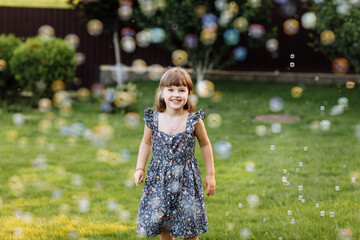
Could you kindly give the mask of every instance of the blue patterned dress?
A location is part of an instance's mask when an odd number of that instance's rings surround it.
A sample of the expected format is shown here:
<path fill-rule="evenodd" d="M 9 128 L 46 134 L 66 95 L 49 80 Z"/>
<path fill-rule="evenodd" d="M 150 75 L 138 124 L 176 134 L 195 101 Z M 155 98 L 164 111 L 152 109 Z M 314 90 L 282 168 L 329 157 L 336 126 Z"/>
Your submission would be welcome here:
<path fill-rule="evenodd" d="M 145 236 L 154 237 L 160 234 L 166 224 L 171 236 L 178 238 L 190 238 L 200 235 L 208 230 L 208 225 L 201 179 L 197 161 L 194 155 L 195 142 L 194 125 L 201 119 L 205 119 L 205 113 L 202 109 L 195 113 L 189 113 L 186 124 L 186 130 L 171 136 L 163 132 L 158 130 L 158 120 L 159 113 L 146 108 L 144 118 L 147 126 L 152 130 L 151 134 L 152 150 L 153 155 L 150 162 L 138 211 L 137 233 Z"/>

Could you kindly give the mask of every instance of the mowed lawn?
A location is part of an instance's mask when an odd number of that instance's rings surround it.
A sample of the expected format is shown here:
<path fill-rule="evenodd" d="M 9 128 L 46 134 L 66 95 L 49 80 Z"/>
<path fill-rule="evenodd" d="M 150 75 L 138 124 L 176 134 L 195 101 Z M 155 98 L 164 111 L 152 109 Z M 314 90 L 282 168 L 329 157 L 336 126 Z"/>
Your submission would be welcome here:
<path fill-rule="evenodd" d="M 197 109 L 203 108 L 208 116 L 212 113 L 219 113 L 223 119 L 220 128 L 210 128 L 207 124 L 207 131 L 213 147 L 219 141 L 231 142 L 231 156 L 226 159 L 215 158 L 217 188 L 214 196 L 205 198 L 210 230 L 199 239 L 360 239 L 360 142 L 355 133 L 356 125 L 360 124 L 360 90 L 357 84 L 354 89 L 347 89 L 344 84 L 326 86 L 302 85 L 304 94 L 299 98 L 292 98 L 290 89 L 297 85 L 232 82 L 233 81 L 215 81 L 216 90 L 222 92 L 222 101 L 214 102 L 210 99 L 199 99 Z M 15 126 L 12 121 L 14 112 L 0 112 L 0 239 L 153 239 L 136 235 L 136 215 L 143 185 L 136 189 L 131 179 L 136 165 L 138 148 L 141 140 L 144 122 L 140 120 L 140 127 L 131 130 L 125 126 L 124 114 L 120 111 L 104 116 L 100 114 L 100 103 L 95 98 L 84 102 L 73 99 L 73 110 L 70 116 L 61 116 L 57 108 L 53 108 L 52 114 L 42 113 L 23 104 L 20 111 L 26 118 L 23 126 Z M 94 130 L 100 121 L 106 121 L 114 130 L 113 137 L 103 146 L 96 145 L 82 136 L 63 136 L 58 127 L 65 122 L 69 125 L 80 121 L 86 129 Z M 271 132 L 271 123 L 254 122 L 253 118 L 258 115 L 271 113 L 268 105 L 270 97 L 279 96 L 284 100 L 284 108 L 280 113 L 300 116 L 302 120 L 281 124 L 281 133 Z M 152 105 L 157 82 L 138 81 L 139 98 L 134 110 L 143 118 L 144 109 Z M 337 104 L 340 97 L 347 97 L 350 106 L 341 115 L 330 116 L 330 109 Z M 197 145 L 196 154 L 203 179 L 206 171 L 199 147 Z M 45 118 L 51 123 L 48 131 L 40 131 L 38 125 Z M 321 120 L 329 120 L 331 124 L 327 131 L 316 127 Z M 267 128 L 264 136 L 256 135 L 256 129 L 261 124 Z"/>

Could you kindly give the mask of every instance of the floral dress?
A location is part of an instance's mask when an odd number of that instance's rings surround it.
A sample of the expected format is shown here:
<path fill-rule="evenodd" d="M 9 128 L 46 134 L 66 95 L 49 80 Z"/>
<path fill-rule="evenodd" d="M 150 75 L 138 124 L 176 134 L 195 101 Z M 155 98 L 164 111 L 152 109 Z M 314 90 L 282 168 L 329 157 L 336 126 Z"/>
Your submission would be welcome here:
<path fill-rule="evenodd" d="M 195 113 L 189 113 L 186 124 L 186 130 L 171 136 L 163 132 L 158 130 L 158 120 L 159 113 L 146 108 L 144 118 L 147 126 L 152 130 L 151 134 L 152 150 L 153 155 L 150 162 L 138 211 L 137 233 L 146 236 L 154 237 L 160 234 L 165 225 L 168 227 L 170 235 L 177 238 L 190 238 L 200 235 L 208 230 L 208 225 L 201 179 L 197 161 L 194 155 L 195 142 L 194 125 L 201 119 L 205 119 L 205 113 L 202 109 Z"/>

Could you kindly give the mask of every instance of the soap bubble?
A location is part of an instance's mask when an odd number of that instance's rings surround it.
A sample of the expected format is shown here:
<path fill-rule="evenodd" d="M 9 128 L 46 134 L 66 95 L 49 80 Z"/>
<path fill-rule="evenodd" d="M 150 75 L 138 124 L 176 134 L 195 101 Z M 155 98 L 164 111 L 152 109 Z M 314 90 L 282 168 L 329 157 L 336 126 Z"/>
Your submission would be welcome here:
<path fill-rule="evenodd" d="M 152 28 L 149 30 L 151 37 L 151 43 L 155 43 L 155 44 L 163 42 L 165 40 L 166 34 L 165 30 L 162 28 Z"/>
<path fill-rule="evenodd" d="M 196 7 L 195 5 L 194 12 L 195 16 L 200 17 L 201 17 L 206 14 L 207 9 L 205 5 L 197 5 Z"/>
<path fill-rule="evenodd" d="M 6 68 L 7 64 L 5 60 L 4 59 L 0 59 L 0 71 L 4 71 Z"/>
<path fill-rule="evenodd" d="M 51 109 L 52 103 L 50 99 L 46 98 L 41 98 L 43 99 L 40 99 L 38 103 L 38 107 L 40 112 L 49 112 Z"/>
<path fill-rule="evenodd" d="M 83 181 L 82 177 L 78 174 L 74 174 L 72 177 L 71 181 L 73 185 L 79 187 L 83 185 Z"/>
<path fill-rule="evenodd" d="M 228 46 L 233 46 L 238 44 L 240 40 L 240 35 L 239 31 L 233 28 L 226 29 L 223 35 L 225 44 L 230 45 Z"/>
<path fill-rule="evenodd" d="M 302 95 L 303 89 L 301 87 L 297 86 L 293 87 L 291 90 L 291 94 L 293 98 L 300 98 Z"/>
<path fill-rule="evenodd" d="M 331 44 L 335 41 L 335 33 L 333 31 L 329 30 L 326 30 L 320 33 L 320 41 L 323 45 L 327 46 Z"/>
<path fill-rule="evenodd" d="M 255 170 L 255 163 L 250 161 L 249 161 L 245 163 L 245 168 L 247 172 L 254 172 Z"/>
<path fill-rule="evenodd" d="M 192 49 L 197 47 L 198 45 L 198 38 L 196 34 L 192 34 L 190 33 L 186 35 L 185 34 L 184 40 L 184 44 L 187 48 Z"/>
<path fill-rule="evenodd" d="M 320 129 L 324 131 L 328 131 L 329 130 L 331 126 L 331 122 L 328 120 L 323 120 L 321 121 L 320 122 Z"/>
<path fill-rule="evenodd" d="M 287 19 L 283 24 L 283 30 L 285 34 L 291 36 L 296 35 L 299 31 L 299 22 L 295 19 Z"/>
<path fill-rule="evenodd" d="M 308 29 L 314 29 L 314 28 L 316 24 L 317 18 L 315 13 L 313 12 L 307 12 L 303 14 L 301 18 L 301 23 L 303 27 L 303 28 Z"/>
<path fill-rule="evenodd" d="M 269 101 L 269 109 L 273 112 L 279 112 L 283 110 L 283 99 L 279 97 L 272 97 Z"/>
<path fill-rule="evenodd" d="M 121 37 L 134 37 L 135 35 L 135 30 L 131 29 L 133 28 L 127 27 L 125 27 L 121 29 Z"/>
<path fill-rule="evenodd" d="M 276 134 L 281 132 L 282 128 L 281 124 L 279 123 L 274 123 L 271 125 L 271 129 L 272 133 L 275 133 Z"/>
<path fill-rule="evenodd" d="M 200 41 L 205 45 L 210 45 L 214 43 L 216 39 L 216 32 L 214 30 L 210 29 L 203 29 L 200 33 Z"/>
<path fill-rule="evenodd" d="M 56 80 L 52 82 L 51 87 L 52 92 L 55 93 L 59 91 L 64 90 L 66 86 L 64 82 L 65 81 L 60 80 Z"/>
<path fill-rule="evenodd" d="M 256 135 L 260 136 L 264 136 L 266 133 L 266 126 L 262 125 L 258 125 L 257 127 L 256 125 Z"/>
<path fill-rule="evenodd" d="M 12 194 L 15 196 L 20 196 L 25 190 L 25 186 L 23 180 L 18 176 L 11 176 L 8 181 L 8 185 L 10 189 Z"/>
<path fill-rule="evenodd" d="M 42 25 L 38 30 L 38 34 L 42 39 L 46 39 L 52 37 L 56 36 L 55 35 L 55 31 L 53 27 L 49 25 Z"/>
<path fill-rule="evenodd" d="M 132 37 L 122 37 L 120 43 L 121 47 L 125 52 L 130 53 L 134 52 L 136 48 L 136 43 L 134 38 Z"/>
<path fill-rule="evenodd" d="M 338 74 L 346 74 L 348 72 L 349 68 L 349 63 L 347 59 L 345 58 L 337 58 L 332 61 L 332 69 L 333 73 Z"/>
<path fill-rule="evenodd" d="M 252 38 L 258 39 L 264 36 L 265 32 L 265 27 L 263 25 L 257 24 L 250 24 L 248 28 L 249 36 Z"/>
<path fill-rule="evenodd" d="M 135 129 L 139 127 L 140 125 L 140 118 L 139 114 L 138 114 L 134 112 L 128 112 L 130 113 L 126 113 L 124 117 L 125 122 L 125 126 L 130 129 Z"/>
<path fill-rule="evenodd" d="M 244 47 L 240 46 L 235 48 L 234 47 L 233 54 L 236 61 L 242 61 L 246 59 L 247 55 L 247 49 Z"/>
<path fill-rule="evenodd" d="M 222 119 L 220 115 L 216 113 L 211 113 L 207 118 L 207 123 L 210 128 L 219 128 L 221 125 Z"/>
<path fill-rule="evenodd" d="M 102 33 L 103 29 L 103 24 L 100 20 L 96 19 L 93 19 L 87 22 L 87 30 L 90 35 L 94 36 L 98 36 Z"/>
<path fill-rule="evenodd" d="M 183 66 L 187 64 L 188 60 L 188 55 L 186 51 L 179 49 L 177 50 L 175 50 L 172 54 L 172 63 L 176 66 Z"/>
<path fill-rule="evenodd" d="M 137 74 L 144 74 L 147 70 L 147 64 L 144 60 L 140 59 L 135 59 L 132 63 L 132 67 L 134 72 Z"/>
<path fill-rule="evenodd" d="M 240 231 L 240 235 L 242 239 L 246 240 L 250 238 L 252 234 L 250 229 L 248 228 L 242 228 Z"/>
<path fill-rule="evenodd" d="M 230 143 L 226 141 L 217 141 L 219 142 L 215 143 L 214 148 L 216 156 L 220 159 L 226 159 L 230 157 L 231 153 L 231 143 Z"/>
<path fill-rule="evenodd" d="M 160 80 L 161 77 L 165 71 L 163 67 L 161 65 L 157 64 L 153 64 L 148 67 L 148 75 L 150 79 L 155 81 L 156 80 Z"/>
<path fill-rule="evenodd" d="M 46 155 L 38 154 L 40 155 L 36 155 L 38 156 L 32 160 L 31 161 L 31 166 L 34 168 L 41 170 L 45 170 L 47 167 L 47 160 L 45 156 Z"/>
<path fill-rule="evenodd" d="M 133 10 L 131 6 L 127 5 L 124 4 L 119 7 L 117 11 L 119 19 L 123 21 L 126 21 L 130 20 L 133 14 Z"/>
<path fill-rule="evenodd" d="M 355 86 L 355 82 L 353 81 L 347 81 L 346 84 L 346 88 L 349 89 L 353 89 Z"/>
<path fill-rule="evenodd" d="M 74 60 L 77 65 L 80 65 L 84 63 L 86 59 L 86 57 L 84 53 L 80 52 L 76 52 L 74 56 Z"/>
<path fill-rule="evenodd" d="M 202 24 L 202 28 L 205 29 L 211 29 L 216 30 L 217 28 L 217 16 L 213 14 L 209 13 L 210 14 L 206 14 L 202 16 L 201 20 Z"/>
<path fill-rule="evenodd" d="M 199 96 L 200 97 L 204 98 L 211 97 L 214 93 L 215 86 L 212 82 L 207 80 L 203 80 L 203 81 L 197 83 L 196 86 L 197 93 Z"/>
<path fill-rule="evenodd" d="M 273 38 L 270 39 L 269 39 L 265 42 L 265 46 L 267 51 L 273 53 L 271 52 L 276 52 L 278 50 L 279 44 L 278 40 Z"/>
<path fill-rule="evenodd" d="M 352 240 L 353 238 L 353 233 L 351 229 L 347 228 L 341 228 L 343 229 L 339 229 L 338 234 L 339 239 L 342 240 Z"/>
<path fill-rule="evenodd" d="M 348 98 L 344 97 L 342 97 L 338 99 L 338 104 L 344 107 L 345 108 L 349 107 L 348 103 L 348 101 L 349 103 Z"/>
<path fill-rule="evenodd" d="M 75 34 L 70 33 L 72 34 L 67 34 L 64 39 L 66 42 L 75 48 L 77 48 L 79 45 L 80 41 L 79 37 Z"/>
<path fill-rule="evenodd" d="M 91 86 L 91 91 L 95 98 L 96 97 L 101 97 L 103 93 L 102 94 L 104 87 L 102 83 L 93 83 Z"/>
<path fill-rule="evenodd" d="M 250 208 L 257 208 L 259 206 L 260 198 L 259 199 L 258 195 L 254 194 L 249 195 L 246 199 L 248 204 Z"/>
<path fill-rule="evenodd" d="M 25 121 L 24 116 L 22 113 L 17 113 L 13 115 L 12 120 L 13 124 L 16 126 L 21 126 L 23 125 Z"/>
<path fill-rule="evenodd" d="M 140 47 L 144 48 L 149 46 L 151 43 L 151 36 L 150 31 L 149 29 L 145 29 L 140 31 L 135 35 L 137 45 Z"/>
<path fill-rule="evenodd" d="M 344 106 L 340 105 L 336 105 L 332 107 L 330 111 L 329 115 L 332 116 L 340 115 L 344 113 Z"/>
<path fill-rule="evenodd" d="M 86 213 L 90 211 L 90 199 L 89 195 L 85 194 L 83 194 L 85 195 L 81 197 L 78 202 L 78 209 L 80 213 Z"/>
<path fill-rule="evenodd" d="M 90 96 L 90 92 L 87 88 L 83 87 L 84 88 L 80 88 L 78 89 L 76 94 L 78 99 L 81 101 L 85 101 L 88 100 L 89 96 Z"/>
<path fill-rule="evenodd" d="M 247 31 L 248 27 L 248 20 L 244 17 L 239 17 L 235 19 L 233 23 L 234 28 L 241 32 L 243 32 Z"/>

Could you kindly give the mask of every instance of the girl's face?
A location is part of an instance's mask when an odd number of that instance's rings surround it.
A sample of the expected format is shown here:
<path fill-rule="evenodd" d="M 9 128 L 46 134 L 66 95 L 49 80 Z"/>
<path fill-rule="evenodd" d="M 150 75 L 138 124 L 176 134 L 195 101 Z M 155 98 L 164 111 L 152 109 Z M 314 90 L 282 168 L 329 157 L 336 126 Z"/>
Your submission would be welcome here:
<path fill-rule="evenodd" d="M 162 92 L 162 96 L 166 104 L 166 108 L 170 108 L 174 110 L 178 110 L 183 109 L 184 105 L 187 103 L 188 99 L 189 92 L 187 87 L 185 86 L 170 86 L 168 87 L 164 87 L 163 91 Z"/>

